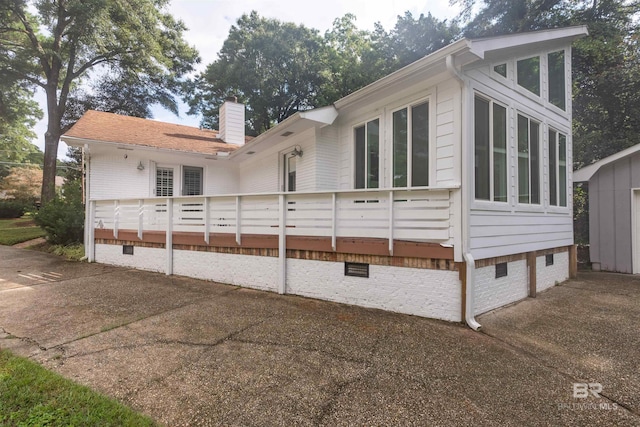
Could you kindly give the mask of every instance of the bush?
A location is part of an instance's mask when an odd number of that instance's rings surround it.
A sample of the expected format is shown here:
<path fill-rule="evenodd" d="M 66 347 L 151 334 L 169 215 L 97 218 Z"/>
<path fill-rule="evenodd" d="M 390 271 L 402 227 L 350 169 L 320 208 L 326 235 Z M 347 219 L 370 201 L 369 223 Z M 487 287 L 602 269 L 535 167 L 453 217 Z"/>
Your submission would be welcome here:
<path fill-rule="evenodd" d="M 28 206 L 25 202 L 21 201 L 9 200 L 0 200 L 0 218 L 4 219 L 21 218 L 27 210 Z"/>
<path fill-rule="evenodd" d="M 47 234 L 47 239 L 51 244 L 62 245 L 67 245 L 83 242 L 84 230 L 84 206 L 82 203 L 82 190 L 79 182 L 75 181 L 70 181 L 63 186 L 62 195 L 58 196 L 52 201 L 43 206 L 34 215 L 34 220 Z"/>

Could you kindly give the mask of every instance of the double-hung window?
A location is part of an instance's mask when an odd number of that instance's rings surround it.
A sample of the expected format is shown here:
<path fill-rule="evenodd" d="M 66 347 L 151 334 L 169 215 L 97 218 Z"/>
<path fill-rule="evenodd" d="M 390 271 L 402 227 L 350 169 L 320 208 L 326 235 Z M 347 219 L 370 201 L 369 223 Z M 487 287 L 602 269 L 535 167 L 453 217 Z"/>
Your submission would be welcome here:
<path fill-rule="evenodd" d="M 428 101 L 395 111 L 392 116 L 393 138 L 393 187 L 402 187 L 429 186 L 429 106 Z"/>
<path fill-rule="evenodd" d="M 355 146 L 355 188 L 359 189 L 364 188 L 379 188 L 379 142 L 380 134 L 379 119 L 375 119 L 355 128 L 354 132 Z"/>
<path fill-rule="evenodd" d="M 480 200 L 486 200 L 500 202 L 507 202 L 507 182 L 508 178 L 507 155 L 507 111 L 505 107 L 492 101 L 476 95 L 474 105 L 474 150 L 475 199 Z"/>
<path fill-rule="evenodd" d="M 203 193 L 203 168 L 199 167 L 185 166 L 183 168 L 183 190 L 182 194 L 185 196 L 202 195 Z"/>
<path fill-rule="evenodd" d="M 540 204 L 540 123 L 518 113 L 517 129 L 518 163 L 517 161 L 518 173 L 518 201 L 522 204 Z"/>
<path fill-rule="evenodd" d="M 548 141 L 549 155 L 549 205 L 556 206 L 567 207 L 567 188 L 566 143 L 567 139 L 566 135 L 560 133 L 552 129 L 549 129 Z"/>

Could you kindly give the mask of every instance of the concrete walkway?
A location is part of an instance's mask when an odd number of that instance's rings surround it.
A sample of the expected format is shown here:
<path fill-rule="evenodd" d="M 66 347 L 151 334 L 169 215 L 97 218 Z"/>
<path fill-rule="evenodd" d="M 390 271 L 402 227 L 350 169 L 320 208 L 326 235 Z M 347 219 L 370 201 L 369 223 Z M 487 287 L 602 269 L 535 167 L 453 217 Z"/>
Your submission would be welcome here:
<path fill-rule="evenodd" d="M 588 274 L 513 306 L 479 317 L 485 332 L 478 333 L 455 324 L 200 281 L 95 264 L 66 262 L 55 256 L 26 250 L 0 246 L 0 346 L 32 359 L 57 372 L 111 396 L 167 425 L 538 425 L 640 425 L 639 329 L 640 323 L 640 281 L 627 275 Z M 573 398 L 574 383 L 600 383 L 602 397 Z"/>

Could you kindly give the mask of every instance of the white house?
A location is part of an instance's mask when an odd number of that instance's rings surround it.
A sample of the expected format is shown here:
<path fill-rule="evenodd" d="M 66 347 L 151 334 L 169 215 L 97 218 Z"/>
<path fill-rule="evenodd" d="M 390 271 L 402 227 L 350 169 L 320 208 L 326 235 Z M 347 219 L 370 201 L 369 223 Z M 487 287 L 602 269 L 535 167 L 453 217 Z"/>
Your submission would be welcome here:
<path fill-rule="evenodd" d="M 462 39 L 325 107 L 296 114 L 252 140 L 244 137 L 244 107 L 230 99 L 221 107 L 220 132 L 89 111 L 61 138 L 69 145 L 83 147 L 87 161 L 87 255 L 90 260 L 212 280 L 238 285 L 466 323 L 477 330 L 476 315 L 532 295 L 567 279 L 575 265 L 572 225 L 571 126 L 571 42 L 588 34 L 583 26 L 471 40 Z"/>

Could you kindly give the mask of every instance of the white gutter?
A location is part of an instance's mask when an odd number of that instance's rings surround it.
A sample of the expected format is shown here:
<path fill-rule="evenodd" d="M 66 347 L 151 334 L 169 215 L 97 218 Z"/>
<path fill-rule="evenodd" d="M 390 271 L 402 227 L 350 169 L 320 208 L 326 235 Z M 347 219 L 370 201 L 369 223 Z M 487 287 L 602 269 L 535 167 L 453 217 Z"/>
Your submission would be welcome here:
<path fill-rule="evenodd" d="M 468 192 L 470 187 L 468 177 L 462 177 L 462 203 L 461 210 L 463 227 L 462 228 L 462 254 L 466 264 L 465 311 L 463 314 L 466 324 L 475 331 L 480 330 L 481 326 L 476 320 L 474 311 L 475 301 L 475 261 L 472 255 L 469 251 L 467 238 L 469 234 L 468 226 L 469 222 Z M 448 55 L 445 60 L 447 70 L 460 84 L 462 93 L 461 97 L 462 101 L 461 110 L 463 110 L 465 105 L 465 81 L 455 65 L 455 59 L 453 55 Z M 464 167 L 464 162 L 467 157 L 468 146 L 462 142 L 465 138 L 461 137 L 462 154 L 461 159 L 462 164 L 461 173 L 466 175 L 468 168 Z M 463 117 L 459 117 L 462 127 Z M 466 130 L 462 129 L 463 133 Z"/>

